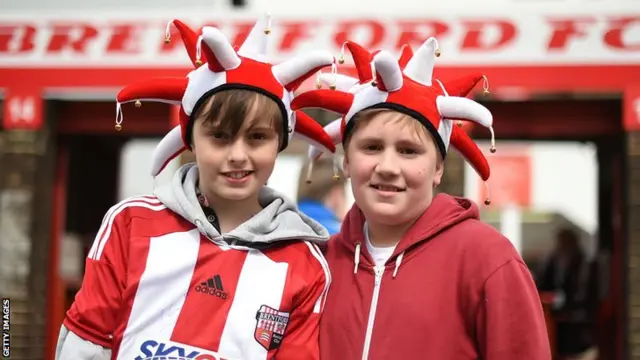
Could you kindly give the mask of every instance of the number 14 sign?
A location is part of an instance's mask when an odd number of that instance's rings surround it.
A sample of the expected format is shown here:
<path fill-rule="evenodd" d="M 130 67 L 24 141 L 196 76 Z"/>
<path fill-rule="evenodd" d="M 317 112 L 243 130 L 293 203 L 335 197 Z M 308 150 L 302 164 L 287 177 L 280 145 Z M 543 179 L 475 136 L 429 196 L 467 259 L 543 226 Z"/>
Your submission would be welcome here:
<path fill-rule="evenodd" d="M 43 100 L 40 91 L 35 89 L 9 89 L 5 93 L 6 95 L 3 104 L 3 121 L 2 123 L 4 130 L 40 130 L 43 125 Z"/>

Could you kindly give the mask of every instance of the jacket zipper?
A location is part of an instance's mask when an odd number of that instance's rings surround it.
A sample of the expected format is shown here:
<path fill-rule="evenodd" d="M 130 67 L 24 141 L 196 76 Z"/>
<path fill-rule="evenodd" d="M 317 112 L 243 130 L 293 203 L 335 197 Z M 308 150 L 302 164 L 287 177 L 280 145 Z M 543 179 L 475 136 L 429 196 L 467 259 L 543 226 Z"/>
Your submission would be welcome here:
<path fill-rule="evenodd" d="M 370 348 L 370 344 L 373 330 L 375 317 L 380 289 L 381 280 L 385 269 L 384 265 L 379 266 L 374 266 L 374 272 L 375 276 L 373 293 L 371 303 L 368 319 L 363 351 L 362 360 L 367 360 Z"/>

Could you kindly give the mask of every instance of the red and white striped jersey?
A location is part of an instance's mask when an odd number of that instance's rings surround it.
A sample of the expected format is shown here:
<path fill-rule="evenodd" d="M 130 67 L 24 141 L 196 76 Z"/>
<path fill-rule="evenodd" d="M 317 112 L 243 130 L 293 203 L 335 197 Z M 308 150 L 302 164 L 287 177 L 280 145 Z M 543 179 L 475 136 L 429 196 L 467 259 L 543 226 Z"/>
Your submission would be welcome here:
<path fill-rule="evenodd" d="M 158 358 L 219 359 L 318 359 L 318 325 L 330 279 L 328 267 L 316 244 L 308 241 L 289 241 L 276 243 L 263 249 L 226 245 L 212 240 L 202 234 L 196 226 L 169 208 L 156 197 L 146 196 L 126 200 L 111 208 L 106 215 L 86 260 L 86 270 L 83 284 L 64 322 L 65 328 L 85 340 L 112 349 L 111 359 L 137 360 Z"/>

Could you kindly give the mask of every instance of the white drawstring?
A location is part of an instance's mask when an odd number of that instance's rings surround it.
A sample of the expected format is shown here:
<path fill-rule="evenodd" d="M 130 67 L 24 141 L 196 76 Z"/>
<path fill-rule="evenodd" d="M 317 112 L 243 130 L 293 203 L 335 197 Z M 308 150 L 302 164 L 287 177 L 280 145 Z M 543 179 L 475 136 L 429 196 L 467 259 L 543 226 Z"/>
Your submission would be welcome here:
<path fill-rule="evenodd" d="M 120 102 L 117 102 L 116 105 L 116 113 L 115 128 L 118 132 L 119 131 L 122 129 L 123 115 Z"/>
<path fill-rule="evenodd" d="M 338 180 L 340 179 L 341 159 L 339 156 L 334 154 L 332 157 L 333 171 L 333 178 L 334 180 Z"/>
<path fill-rule="evenodd" d="M 396 259 L 394 272 L 393 273 L 392 278 L 395 278 L 397 274 L 399 268 L 402 262 L 404 251 L 400 253 L 400 254 Z"/>
<path fill-rule="evenodd" d="M 165 31 L 165 43 L 167 43 L 167 44 L 171 42 L 171 26 L 173 23 L 173 19 L 166 24 Z"/>
<path fill-rule="evenodd" d="M 268 11 L 266 15 L 267 19 L 267 24 L 265 30 L 264 28 L 264 33 L 268 35 L 269 34 L 271 33 L 271 13 L 269 12 Z"/>
<path fill-rule="evenodd" d="M 196 65 L 202 65 L 201 54 L 201 52 L 203 37 L 204 36 L 200 35 L 197 40 L 196 45 Z"/>
<path fill-rule="evenodd" d="M 372 61 L 371 60 L 370 65 L 372 76 L 371 86 L 376 87 L 377 85 L 377 73 L 374 62 Z"/>
<path fill-rule="evenodd" d="M 337 84 L 337 65 L 334 63 L 331 64 L 332 82 L 329 87 L 332 90 L 336 90 Z"/>
<path fill-rule="evenodd" d="M 485 198 L 484 203 L 485 205 L 489 205 L 491 204 L 490 189 L 487 181 L 484 182 L 485 190 Z"/>
<path fill-rule="evenodd" d="M 483 80 L 483 92 L 485 95 L 490 93 L 489 87 L 489 83 L 488 78 L 484 75 L 482 75 Z"/>
<path fill-rule="evenodd" d="M 356 245 L 354 257 L 354 269 L 353 274 L 357 274 L 358 269 L 360 260 L 361 247 L 361 243 L 357 243 Z M 399 254 L 400 255 L 396 258 L 394 271 L 392 277 L 394 280 L 398 272 L 400 266 L 402 262 L 404 254 L 404 251 Z"/>
<path fill-rule="evenodd" d="M 342 45 L 339 60 L 338 58 L 338 63 L 340 64 L 344 64 L 345 60 L 344 58 L 345 48 L 346 43 L 345 41 Z"/>
<path fill-rule="evenodd" d="M 354 260 L 354 265 L 355 263 L 354 270 L 354 274 L 357 274 L 357 272 L 360 260 L 360 255 L 361 243 L 357 243 L 356 246 Z"/>
<path fill-rule="evenodd" d="M 492 126 L 489 126 L 489 128 L 491 136 L 490 140 L 491 144 L 490 151 L 491 153 L 495 153 L 496 152 L 496 148 L 495 144 L 496 144 L 495 138 L 495 134 Z"/>
<path fill-rule="evenodd" d="M 314 160 L 312 159 L 309 163 L 307 170 L 306 178 L 306 182 L 307 184 L 311 184 L 312 182 L 312 177 L 314 164 Z"/>

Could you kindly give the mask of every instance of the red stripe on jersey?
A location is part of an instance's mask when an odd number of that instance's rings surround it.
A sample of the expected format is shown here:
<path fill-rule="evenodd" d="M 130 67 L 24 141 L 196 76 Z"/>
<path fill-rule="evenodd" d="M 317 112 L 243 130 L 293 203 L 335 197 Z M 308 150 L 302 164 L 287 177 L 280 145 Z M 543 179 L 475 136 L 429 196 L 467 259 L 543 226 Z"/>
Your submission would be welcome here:
<path fill-rule="evenodd" d="M 287 275 L 287 286 L 286 295 L 282 297 L 281 309 L 292 308 L 295 304 L 290 303 L 295 299 L 294 295 L 306 290 L 310 283 L 307 283 L 321 272 L 325 272 L 325 282 L 330 283 L 330 275 L 328 267 L 325 260 L 321 254 L 312 252 L 311 248 L 318 249 L 313 245 L 300 241 L 283 243 L 284 248 L 277 246 L 262 251 L 264 255 L 268 257 L 275 262 L 285 262 L 289 263 L 289 272 Z M 291 270 L 295 269 L 295 273 Z"/>
<path fill-rule="evenodd" d="M 136 233 L 140 233 L 143 232 L 145 236 L 152 237 L 157 237 L 176 232 L 185 232 L 194 229 L 196 226 L 178 214 L 168 208 L 164 210 L 155 212 L 154 214 L 149 214 L 150 210 L 143 208 L 133 208 L 129 211 L 131 212 L 130 217 L 141 217 L 146 219 L 148 221 L 136 221 L 134 226 L 138 226 L 145 230 L 135 229 Z M 171 216 L 167 216 L 167 212 L 171 214 Z"/>
<path fill-rule="evenodd" d="M 170 340 L 181 343 L 187 343 L 197 347 L 214 351 L 218 351 L 223 331 L 225 326 L 228 313 L 234 300 L 234 296 L 241 271 L 247 255 L 247 251 L 229 250 L 224 251 L 205 237 L 201 236 L 199 252 L 190 287 Z"/>
<path fill-rule="evenodd" d="M 122 307 L 121 317 L 118 322 L 118 325 L 114 332 L 113 337 L 114 341 L 112 347 L 112 359 L 116 359 L 126 328 L 127 327 L 140 281 L 147 264 L 150 244 L 150 237 L 138 238 L 134 241 L 130 241 L 130 256 L 127 271 L 127 283 L 129 284 L 122 295 L 123 302 Z"/>

